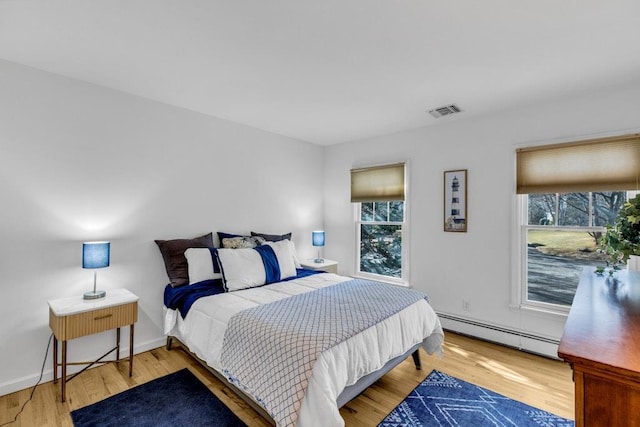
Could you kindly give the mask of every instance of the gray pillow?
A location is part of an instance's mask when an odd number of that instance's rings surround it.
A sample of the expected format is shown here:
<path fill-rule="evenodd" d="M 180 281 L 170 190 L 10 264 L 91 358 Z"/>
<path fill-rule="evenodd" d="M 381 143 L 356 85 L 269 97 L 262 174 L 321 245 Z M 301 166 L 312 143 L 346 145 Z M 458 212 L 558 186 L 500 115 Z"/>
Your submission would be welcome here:
<path fill-rule="evenodd" d="M 272 234 L 259 233 L 251 231 L 251 236 L 258 236 L 263 238 L 267 241 L 275 242 L 278 241 L 287 240 L 291 240 L 292 234 L 291 232 L 282 235 Z"/>

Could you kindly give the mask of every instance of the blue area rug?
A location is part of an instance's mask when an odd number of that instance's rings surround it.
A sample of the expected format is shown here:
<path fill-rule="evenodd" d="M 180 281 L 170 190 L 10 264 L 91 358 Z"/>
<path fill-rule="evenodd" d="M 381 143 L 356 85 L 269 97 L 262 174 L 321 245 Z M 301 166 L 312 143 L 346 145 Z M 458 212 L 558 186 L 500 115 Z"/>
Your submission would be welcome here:
<path fill-rule="evenodd" d="M 233 427 L 246 425 L 230 410 L 203 384 L 186 368 L 179 371 L 130 389 L 99 402 L 71 412 L 71 416 L 75 427 L 97 427 L 170 426 Z"/>
<path fill-rule="evenodd" d="M 420 384 L 380 423 L 378 427 L 441 426 L 465 426 L 482 427 L 486 426 L 533 427 L 574 427 L 574 422 L 519 402 L 435 370 Z"/>

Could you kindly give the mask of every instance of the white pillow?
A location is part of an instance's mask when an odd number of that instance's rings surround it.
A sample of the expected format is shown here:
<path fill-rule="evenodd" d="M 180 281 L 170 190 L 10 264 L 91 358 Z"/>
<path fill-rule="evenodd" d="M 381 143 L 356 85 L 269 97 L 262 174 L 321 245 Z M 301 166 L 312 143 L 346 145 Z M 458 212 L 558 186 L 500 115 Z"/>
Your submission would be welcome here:
<path fill-rule="evenodd" d="M 280 276 L 281 280 L 291 277 L 293 277 L 297 275 L 294 259 L 291 248 L 292 244 L 290 240 L 283 240 L 281 241 L 264 243 L 267 245 L 271 246 L 275 253 L 277 258 L 280 269 Z"/>
<path fill-rule="evenodd" d="M 190 248 L 185 251 L 184 255 L 187 260 L 188 266 L 189 284 L 201 282 L 207 280 L 219 279 L 223 276 L 219 273 L 216 273 L 214 267 L 214 263 L 211 252 L 209 248 Z"/>
<path fill-rule="evenodd" d="M 260 254 L 254 249 L 249 248 L 245 249 L 221 249 L 217 251 L 218 258 L 223 276 L 223 280 L 226 291 L 231 291 L 249 288 L 259 286 L 265 284 L 266 276 L 264 265 Z"/>
<path fill-rule="evenodd" d="M 296 276 L 297 274 L 290 244 L 287 240 L 277 242 L 269 242 L 257 248 L 233 249 L 221 248 L 217 250 L 217 256 L 222 274 L 225 291 L 231 291 L 255 287 Z M 265 268 L 265 261 L 263 261 L 263 254 L 270 268 L 268 274 Z"/>
<path fill-rule="evenodd" d="M 295 268 L 302 268 L 302 266 L 297 255 L 297 254 L 294 242 L 291 240 L 286 240 L 290 243 L 291 251 L 292 255 L 295 266 Z"/>

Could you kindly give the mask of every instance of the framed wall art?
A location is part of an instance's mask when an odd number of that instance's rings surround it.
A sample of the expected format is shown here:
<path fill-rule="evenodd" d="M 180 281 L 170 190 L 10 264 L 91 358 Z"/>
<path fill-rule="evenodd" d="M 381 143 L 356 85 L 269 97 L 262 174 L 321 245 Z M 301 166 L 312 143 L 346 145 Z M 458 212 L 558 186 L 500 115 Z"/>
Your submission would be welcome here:
<path fill-rule="evenodd" d="M 449 232 L 466 232 L 468 220 L 467 217 L 467 169 L 444 171 L 444 231 Z"/>

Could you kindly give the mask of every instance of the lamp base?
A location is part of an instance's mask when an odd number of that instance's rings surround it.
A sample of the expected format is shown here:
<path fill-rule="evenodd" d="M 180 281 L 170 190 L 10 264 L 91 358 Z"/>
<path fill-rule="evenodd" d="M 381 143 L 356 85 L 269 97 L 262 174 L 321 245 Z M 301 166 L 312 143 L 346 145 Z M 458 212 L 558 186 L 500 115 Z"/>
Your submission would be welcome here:
<path fill-rule="evenodd" d="M 319 258 L 315 258 L 317 259 L 314 259 L 314 263 L 324 263 L 324 259 Z"/>
<path fill-rule="evenodd" d="M 106 293 L 107 292 L 100 290 L 96 290 L 98 291 L 91 291 L 84 293 L 83 299 L 87 300 L 98 299 L 105 297 Z"/>

